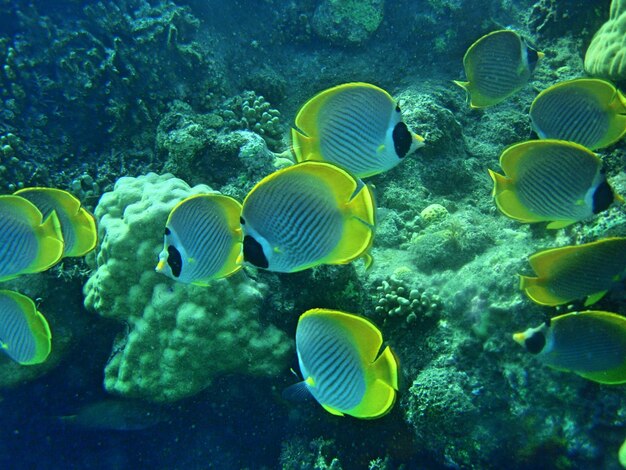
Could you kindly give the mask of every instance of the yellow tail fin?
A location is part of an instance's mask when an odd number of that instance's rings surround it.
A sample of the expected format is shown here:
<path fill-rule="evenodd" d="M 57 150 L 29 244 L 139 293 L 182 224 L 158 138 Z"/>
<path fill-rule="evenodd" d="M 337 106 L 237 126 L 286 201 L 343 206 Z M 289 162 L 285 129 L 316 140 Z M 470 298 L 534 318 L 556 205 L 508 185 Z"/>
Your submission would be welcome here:
<path fill-rule="evenodd" d="M 29 272 L 38 272 L 43 271 L 53 266 L 62 258 L 64 250 L 64 243 L 59 218 L 54 210 L 40 226 L 36 228 L 35 232 L 39 242 L 39 253 L 29 268 Z"/>

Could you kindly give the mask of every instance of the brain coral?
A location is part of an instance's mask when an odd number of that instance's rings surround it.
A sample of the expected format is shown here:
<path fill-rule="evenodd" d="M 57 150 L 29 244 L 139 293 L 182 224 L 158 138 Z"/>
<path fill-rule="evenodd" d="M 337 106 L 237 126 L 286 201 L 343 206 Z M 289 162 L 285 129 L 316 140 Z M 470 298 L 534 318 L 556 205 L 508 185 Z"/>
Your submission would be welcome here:
<path fill-rule="evenodd" d="M 619 81 L 626 79 L 626 0 L 613 0 L 611 6 L 609 20 L 597 31 L 592 40 L 586 53 L 584 64 L 585 69 L 589 74 Z"/>
<path fill-rule="evenodd" d="M 217 374 L 234 371 L 259 375 L 278 373 L 285 364 L 292 345 L 283 332 L 259 319 L 259 312 L 266 287 L 247 278 L 244 274 L 217 281 L 209 287 L 192 286 L 174 282 L 154 271 L 157 256 L 162 247 L 162 233 L 170 210 L 179 201 L 192 194 L 212 192 L 208 186 L 200 185 L 190 188 L 185 182 L 168 174 L 161 176 L 151 173 L 137 178 L 124 177 L 118 180 L 113 191 L 103 195 L 95 211 L 99 226 L 99 245 L 96 255 L 90 261 L 94 271 L 84 287 L 85 306 L 103 316 L 117 319 L 128 323 L 128 331 L 118 337 L 105 371 L 104 386 L 109 392 L 156 401 L 174 401 L 193 394 L 207 387 Z"/>

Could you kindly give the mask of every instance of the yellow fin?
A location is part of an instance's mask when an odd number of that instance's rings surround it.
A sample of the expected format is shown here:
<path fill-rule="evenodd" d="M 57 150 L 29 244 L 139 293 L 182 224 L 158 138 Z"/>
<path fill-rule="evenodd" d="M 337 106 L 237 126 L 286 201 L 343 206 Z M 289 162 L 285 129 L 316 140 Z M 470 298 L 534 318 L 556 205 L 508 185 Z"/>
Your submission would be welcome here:
<path fill-rule="evenodd" d="M 374 262 L 374 258 L 368 250 L 361 255 L 361 257 L 363 260 L 364 265 L 366 272 L 371 270 L 373 266 Z"/>
<path fill-rule="evenodd" d="M 322 407 L 327 411 L 332 414 L 336 416 L 344 416 L 344 413 L 341 412 L 327 405 L 321 404 Z"/>
<path fill-rule="evenodd" d="M 466 93 L 466 101 L 469 103 L 471 100 L 470 86 L 470 82 L 468 81 L 453 80 L 453 84 L 454 83 L 463 89 Z"/>
<path fill-rule="evenodd" d="M 28 272 L 38 272 L 43 271 L 53 266 L 62 258 L 64 251 L 64 242 L 60 223 L 56 212 L 52 212 L 42 224 L 34 230 L 39 241 L 39 251 L 38 255 L 28 268 Z"/>
<path fill-rule="evenodd" d="M 396 390 L 399 388 L 399 362 L 392 349 L 388 346 L 387 346 L 372 365 L 371 370 L 374 374 L 377 380 L 379 380 Z"/>
<path fill-rule="evenodd" d="M 350 200 L 346 206 L 346 210 L 344 213 L 344 228 L 341 240 L 327 258 L 327 262 L 341 264 L 347 263 L 362 255 L 367 252 L 372 245 L 374 236 L 375 214 L 374 199 L 371 190 L 368 186 L 363 185 L 357 195 Z"/>
<path fill-rule="evenodd" d="M 296 129 L 292 128 L 291 131 L 293 151 L 296 157 L 296 162 L 302 162 L 308 160 L 322 161 L 322 159 L 319 150 L 319 142 L 316 138 L 307 136 Z"/>
<path fill-rule="evenodd" d="M 379 379 L 367 384 L 367 388 L 361 403 L 355 407 L 345 412 L 355 417 L 366 419 L 374 419 L 382 417 L 392 409 L 397 395 L 396 390 Z"/>
<path fill-rule="evenodd" d="M 494 183 L 493 194 L 498 209 L 506 216 L 521 222 L 538 222 L 543 220 L 527 209 L 525 205 L 521 203 L 515 191 L 512 179 L 491 170 L 488 171 Z"/>
<path fill-rule="evenodd" d="M 555 230 L 564 228 L 577 222 L 576 220 L 556 220 L 558 221 L 553 221 L 547 224 L 546 228 L 549 229 Z"/>
<path fill-rule="evenodd" d="M 492 196 L 494 197 L 506 190 L 511 190 L 513 185 L 511 179 L 490 169 L 488 169 L 489 174 L 494 184 L 492 191 Z"/>
<path fill-rule="evenodd" d="M 75 232 L 75 243 L 71 250 L 63 254 L 66 257 L 78 257 L 83 256 L 95 249 L 98 241 L 96 222 L 94 216 L 88 211 L 81 207 L 78 213 L 74 218 L 73 229 Z"/>
<path fill-rule="evenodd" d="M 608 291 L 609 290 L 605 290 L 593 294 L 588 296 L 585 301 L 584 304 L 585 307 L 589 306 L 597 302 L 605 296 Z"/>
<path fill-rule="evenodd" d="M 543 284 L 543 280 L 539 278 L 535 277 L 520 276 L 520 287 L 532 301 L 540 305 L 551 306 L 558 306 L 572 299 L 564 299 L 549 291 Z"/>

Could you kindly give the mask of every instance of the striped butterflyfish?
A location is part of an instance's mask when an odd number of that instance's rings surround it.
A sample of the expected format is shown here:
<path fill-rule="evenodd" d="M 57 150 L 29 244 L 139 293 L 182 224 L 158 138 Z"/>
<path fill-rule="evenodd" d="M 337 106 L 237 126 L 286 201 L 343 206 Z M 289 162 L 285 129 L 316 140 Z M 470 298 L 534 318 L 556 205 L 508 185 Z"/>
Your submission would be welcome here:
<path fill-rule="evenodd" d="M 286 396 L 296 396 L 304 392 L 311 395 L 330 413 L 341 416 L 345 414 L 358 418 L 373 419 L 383 416 L 391 410 L 395 402 L 399 378 L 399 364 L 389 345 L 380 352 L 383 341 L 382 334 L 373 323 L 363 317 L 339 311 L 320 309 L 311 309 L 300 316 L 296 331 L 296 347 L 301 374 L 304 380 L 286 389 Z"/>
<path fill-rule="evenodd" d="M 494 182 L 493 196 L 498 207 L 504 215 L 524 223 L 550 222 L 546 228 L 553 229 L 563 228 L 578 221 L 584 220 L 607 209 L 616 199 L 621 200 L 613 191 L 606 179 L 600 158 L 586 148 L 577 143 L 547 139 L 522 142 L 508 147 L 500 157 L 500 164 L 506 176 L 488 170 Z"/>
<path fill-rule="evenodd" d="M 63 255 L 64 247 L 63 235 L 58 216 L 54 210 L 45 220 L 39 209 L 25 198 L 13 195 L 1 195 L 0 200 L 0 281 L 10 279 L 22 274 L 41 272 L 51 267 L 59 261 Z"/>
<path fill-rule="evenodd" d="M 166 223 L 164 238 L 164 248 L 160 254 L 156 271 L 180 282 L 199 285 L 206 285 L 212 280 L 227 277 L 241 269 L 240 259 L 242 246 L 242 236 L 240 222 L 241 204 L 232 198 L 218 193 L 192 195 L 179 203 L 171 210 Z"/>
<path fill-rule="evenodd" d="M 54 188 L 33 187 L 21 189 L 14 194 L 29 200 L 40 210 L 45 220 L 54 210 L 59 219 L 65 244 L 64 249 L 64 257 L 78 257 L 83 256 L 95 248 L 97 241 L 97 232 L 95 218 L 91 213 L 81 206 L 81 202 L 74 196 L 66 191 Z"/>
<path fill-rule="evenodd" d="M 338 166 L 324 162 L 306 161 L 273 173 L 259 182 L 246 197 L 243 203 L 241 223 L 243 232 L 243 260 L 255 266 L 277 272 L 295 272 L 323 264 L 345 264 L 359 257 L 365 257 L 367 263 L 371 260 L 368 253 L 373 240 L 375 221 L 375 202 L 370 188 Z"/>
<path fill-rule="evenodd" d="M 617 314 L 603 311 L 583 311 L 564 314 L 553 318 L 536 328 L 530 328 L 523 332 L 514 334 L 512 338 L 545 364 L 558 370 L 573 372 L 587 379 L 604 384 L 617 384 L 626 382 L 626 318 Z"/>
<path fill-rule="evenodd" d="M 367 177 L 389 170 L 395 166 L 405 157 L 424 145 L 422 137 L 411 132 L 403 121 L 400 107 L 386 91 L 367 83 L 347 83 L 322 91 L 305 103 L 296 116 L 295 123 L 296 128 L 292 130 L 293 149 L 298 162 L 309 160 L 322 161 L 333 163 L 345 169 L 357 177 Z"/>
<path fill-rule="evenodd" d="M 613 287 L 623 280 L 626 275 L 626 237 L 615 237 L 601 240 L 586 244 L 549 249 L 535 253 L 529 258 L 529 262 L 537 277 L 521 276 L 520 287 L 534 302 L 542 305 L 555 306 L 586 297 L 585 306 L 591 305 L 599 300 Z"/>
<path fill-rule="evenodd" d="M 546 138 L 572 141 L 580 144 L 592 150 L 608 146 L 622 138 L 626 132 L 626 99 L 618 89 L 611 83 L 603 80 L 592 78 L 582 78 L 558 83 L 541 92 L 532 103 L 530 110 L 530 115 L 533 127 L 540 138 Z"/>
<path fill-rule="evenodd" d="M 13 360 L 23 365 L 32 365 L 44 362 L 51 351 L 51 334 L 47 321 L 37 309 L 33 301 L 29 298 L 17 292 L 5 290 L 0 290 L 0 348 Z"/>
<path fill-rule="evenodd" d="M 545 55 L 530 47 L 518 33 L 510 30 L 498 30 L 485 35 L 472 44 L 465 54 L 463 61 L 467 81 L 453 81 L 467 92 L 469 103 L 472 108 L 481 108 L 491 106 L 499 103 L 515 93 L 527 84 L 538 62 Z"/>

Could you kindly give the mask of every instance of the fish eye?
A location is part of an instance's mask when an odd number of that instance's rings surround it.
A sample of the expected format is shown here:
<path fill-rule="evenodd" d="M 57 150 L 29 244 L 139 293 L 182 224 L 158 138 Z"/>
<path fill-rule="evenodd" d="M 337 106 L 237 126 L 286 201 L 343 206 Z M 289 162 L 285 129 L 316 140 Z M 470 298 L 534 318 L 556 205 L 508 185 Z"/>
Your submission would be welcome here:
<path fill-rule="evenodd" d="M 543 349 L 546 343 L 546 338 L 542 332 L 535 332 L 525 340 L 524 344 L 528 352 L 533 353 L 531 354 L 536 354 L 540 353 Z"/>
<path fill-rule="evenodd" d="M 404 158 L 410 150 L 413 140 L 411 133 L 408 128 L 404 122 L 401 121 L 394 127 L 392 136 L 394 144 L 395 151 L 397 155 L 400 159 Z"/>
<path fill-rule="evenodd" d="M 171 270 L 173 276 L 177 278 L 180 277 L 181 272 L 182 268 L 182 257 L 178 249 L 171 245 L 167 247 L 168 255 L 167 262 Z"/>
<path fill-rule="evenodd" d="M 164 233 L 167 237 L 168 236 L 171 234 L 171 231 L 167 226 L 164 231 Z"/>
<path fill-rule="evenodd" d="M 269 263 L 263 251 L 262 245 L 249 235 L 245 235 L 243 242 L 243 251 L 244 261 L 251 263 L 251 264 L 260 268 L 265 268 L 265 269 L 269 267 Z"/>
<path fill-rule="evenodd" d="M 243 217 L 239 217 L 241 218 L 239 220 L 241 225 L 245 225 L 246 222 L 245 221 Z"/>
<path fill-rule="evenodd" d="M 398 113 L 402 112 L 401 111 L 401 109 L 399 105 L 396 105 L 395 111 Z"/>
<path fill-rule="evenodd" d="M 596 214 L 608 209 L 615 199 L 615 196 L 611 187 L 604 178 L 593 193 L 593 205 L 592 209 L 594 214 Z"/>

